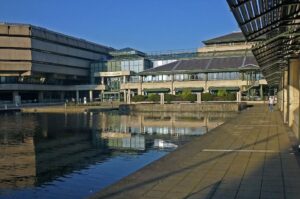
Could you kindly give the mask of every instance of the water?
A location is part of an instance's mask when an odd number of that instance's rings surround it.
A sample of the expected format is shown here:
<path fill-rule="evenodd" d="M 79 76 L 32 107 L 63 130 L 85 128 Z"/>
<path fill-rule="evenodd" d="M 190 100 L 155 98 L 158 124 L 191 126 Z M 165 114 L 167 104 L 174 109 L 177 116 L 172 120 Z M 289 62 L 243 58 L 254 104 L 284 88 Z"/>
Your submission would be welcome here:
<path fill-rule="evenodd" d="M 20 113 L 0 115 L 0 198 L 84 198 L 117 181 L 174 150 L 197 136 L 201 136 L 235 115 L 234 113 L 143 113 L 124 115 L 119 115 L 117 111 L 108 112 L 69 114 L 28 114 Z"/>

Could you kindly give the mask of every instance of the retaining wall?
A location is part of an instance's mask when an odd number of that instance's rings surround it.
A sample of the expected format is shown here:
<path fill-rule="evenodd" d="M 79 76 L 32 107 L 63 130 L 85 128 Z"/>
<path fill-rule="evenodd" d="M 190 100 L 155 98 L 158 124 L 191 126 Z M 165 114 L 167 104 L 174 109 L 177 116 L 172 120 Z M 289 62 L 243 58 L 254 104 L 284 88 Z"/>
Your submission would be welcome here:
<path fill-rule="evenodd" d="M 122 112 L 132 112 L 130 111 L 139 112 L 225 112 L 230 111 L 237 112 L 246 108 L 247 104 L 243 102 L 239 103 L 234 102 L 226 103 L 228 102 L 224 103 L 211 103 L 191 104 L 193 103 L 187 104 L 126 104 L 120 105 L 119 110 Z"/>

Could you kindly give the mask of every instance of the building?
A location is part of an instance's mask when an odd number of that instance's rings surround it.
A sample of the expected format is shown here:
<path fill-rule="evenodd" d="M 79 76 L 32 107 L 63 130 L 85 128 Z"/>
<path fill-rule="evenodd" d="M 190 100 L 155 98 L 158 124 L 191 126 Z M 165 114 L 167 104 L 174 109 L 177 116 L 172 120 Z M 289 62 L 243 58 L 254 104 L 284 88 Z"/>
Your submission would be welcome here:
<path fill-rule="evenodd" d="M 147 54 L 132 48 L 126 48 L 118 50 L 108 47 L 65 35 L 35 26 L 23 24 L 0 24 L 0 100 L 1 104 L 12 102 L 16 103 L 60 101 L 71 100 L 77 102 L 99 100 L 111 100 L 128 101 L 129 97 L 135 95 L 147 95 L 151 93 L 162 93 L 177 94 L 187 88 L 194 92 L 216 92 L 221 89 L 233 92 L 242 91 L 245 98 L 257 98 L 262 99 L 267 92 L 266 82 L 261 74 L 257 63 L 250 49 L 255 42 L 248 42 L 240 31 L 204 41 L 204 47 L 191 51 L 185 51 Z"/>
<path fill-rule="evenodd" d="M 66 98 L 75 98 L 93 96 L 93 91 L 101 90 L 101 85 L 90 84 L 90 63 L 94 61 L 105 60 L 109 56 L 109 52 L 115 49 L 108 47 L 65 35 L 42 28 L 31 25 L 21 24 L 12 24 L 2 23 L 0 27 L 0 101 L 14 101 L 19 103 L 28 101 L 49 101 L 62 100 Z"/>
<path fill-rule="evenodd" d="M 149 59 L 151 59 L 155 67 L 138 73 L 140 82 L 126 82 L 121 84 L 121 90 L 123 90 L 124 94 L 129 93 L 132 95 L 146 95 L 152 93 L 160 93 L 177 94 L 183 91 L 183 89 L 190 89 L 193 93 L 202 92 L 216 92 L 219 90 L 225 90 L 232 92 L 243 91 L 246 100 L 252 97 L 262 99 L 268 92 L 268 88 L 265 80 L 260 71 L 257 63 L 250 49 L 254 42 L 247 43 L 245 38 L 241 32 L 229 34 L 202 42 L 206 45 L 202 48 L 200 48 L 195 52 L 185 52 L 156 55 L 149 55 Z M 161 63 L 167 63 L 163 65 L 158 65 Z"/>
<path fill-rule="evenodd" d="M 147 58 L 145 53 L 139 51 L 131 48 L 126 48 L 110 52 L 111 58 L 110 60 L 97 62 L 91 64 L 91 82 L 102 85 L 103 89 L 101 95 L 101 99 L 106 100 L 112 99 L 115 100 L 124 100 L 124 93 L 120 92 L 121 88 L 121 85 L 125 84 L 128 82 L 139 82 L 140 78 L 137 74 L 152 67 L 152 62 Z"/>

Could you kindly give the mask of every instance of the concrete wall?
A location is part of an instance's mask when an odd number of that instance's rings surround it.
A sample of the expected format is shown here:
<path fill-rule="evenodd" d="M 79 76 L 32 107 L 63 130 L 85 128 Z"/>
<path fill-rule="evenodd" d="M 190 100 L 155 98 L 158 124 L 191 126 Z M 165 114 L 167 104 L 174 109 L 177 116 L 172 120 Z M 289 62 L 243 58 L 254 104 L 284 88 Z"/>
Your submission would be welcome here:
<path fill-rule="evenodd" d="M 178 88 L 202 87 L 204 88 L 204 92 L 209 92 L 209 87 L 238 87 L 242 88 L 242 86 L 246 86 L 247 85 L 247 81 L 237 80 L 218 80 L 200 81 L 195 80 L 191 81 L 179 81 L 151 82 L 133 83 L 129 83 L 121 84 L 121 90 L 128 89 L 135 89 L 139 90 L 140 93 L 144 90 L 142 89 L 159 88 L 168 88 L 170 89 L 170 93 L 175 94 L 175 89 Z M 264 80 L 259 83 L 266 84 Z"/>
<path fill-rule="evenodd" d="M 230 103 L 213 103 L 191 104 L 162 104 L 164 105 L 158 104 L 132 104 L 120 105 L 120 111 L 128 112 L 132 111 L 135 112 L 211 112 L 234 111 L 236 112 L 246 107 L 246 103 L 237 103 L 231 102 L 233 103 L 228 102 Z"/>
<path fill-rule="evenodd" d="M 98 90 L 105 90 L 105 86 L 103 85 L 72 85 L 68 86 L 56 85 L 49 85 L 29 84 L 0 84 L 0 91 L 74 91 L 78 90 L 79 91 Z"/>
<path fill-rule="evenodd" d="M 30 25 L 18 24 L 0 24 L 0 74 L 3 70 L 8 71 L 12 70 L 15 71 L 19 71 L 19 73 L 15 73 L 16 76 L 27 71 L 31 71 L 29 74 L 51 73 L 65 75 L 88 77 L 89 73 L 90 63 L 93 61 L 97 61 L 106 57 L 109 51 L 114 49 L 76 38 L 65 35 L 42 28 Z M 16 61 L 27 61 L 29 65 L 17 64 Z"/>

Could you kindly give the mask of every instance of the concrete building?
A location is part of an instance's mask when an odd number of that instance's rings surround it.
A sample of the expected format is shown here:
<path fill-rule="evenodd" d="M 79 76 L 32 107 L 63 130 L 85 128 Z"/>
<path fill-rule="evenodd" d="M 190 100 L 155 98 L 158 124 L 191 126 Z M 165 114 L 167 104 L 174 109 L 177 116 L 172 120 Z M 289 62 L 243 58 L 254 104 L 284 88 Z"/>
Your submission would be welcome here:
<path fill-rule="evenodd" d="M 257 64 L 250 49 L 254 43 L 246 41 L 242 33 L 232 33 L 219 37 L 204 41 L 205 46 L 193 51 L 170 52 L 166 53 L 149 54 L 130 48 L 126 48 L 118 50 L 34 26 L 22 24 L 0 24 L 0 104 L 12 102 L 16 104 L 31 102 L 49 102 L 71 100 L 77 102 L 99 100 L 112 100 L 129 101 L 132 95 L 146 95 L 150 93 L 162 93 L 177 94 L 187 87 L 194 92 L 215 92 L 221 89 L 228 90 L 232 92 L 242 91 L 247 97 L 253 96 L 261 99 L 267 92 L 266 82 L 260 72 Z"/>
<path fill-rule="evenodd" d="M 96 85 L 90 84 L 90 63 L 94 61 L 103 60 L 107 59 L 110 51 L 115 49 L 65 35 L 42 28 L 30 25 L 22 24 L 10 24 L 2 23 L 0 27 L 0 101 L 14 101 L 19 103 L 22 101 L 30 101 L 61 100 L 67 97 L 73 97 L 75 98 L 93 96 L 92 91 L 96 91 L 101 89 L 101 85 Z"/>

